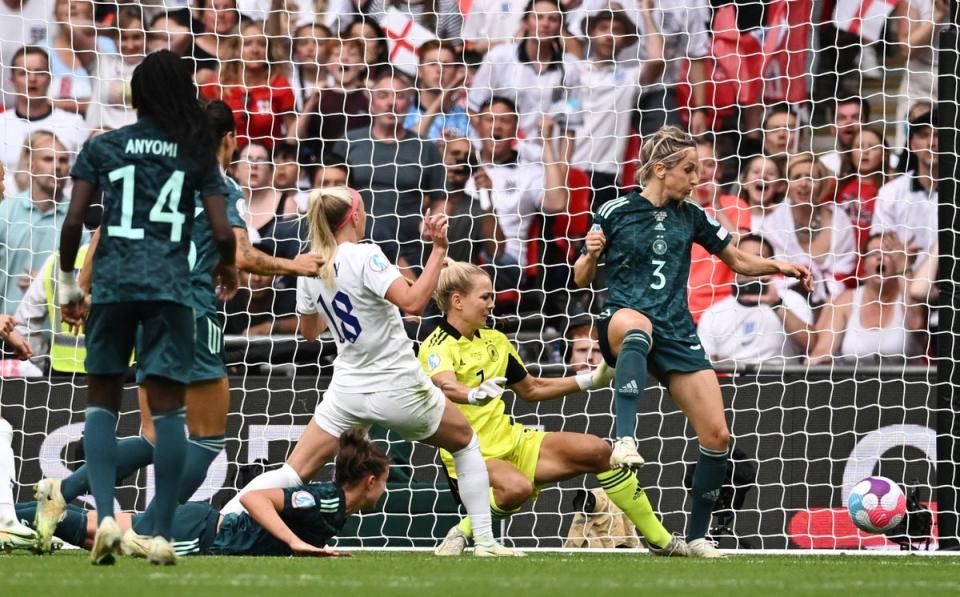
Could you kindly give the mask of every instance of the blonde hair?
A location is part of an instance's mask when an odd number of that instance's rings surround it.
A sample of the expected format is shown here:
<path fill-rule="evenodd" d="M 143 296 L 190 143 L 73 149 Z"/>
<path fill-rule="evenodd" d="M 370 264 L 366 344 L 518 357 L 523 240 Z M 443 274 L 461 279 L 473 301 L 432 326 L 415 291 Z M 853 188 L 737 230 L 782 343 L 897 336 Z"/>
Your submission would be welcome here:
<path fill-rule="evenodd" d="M 678 164 L 683 158 L 687 149 L 696 149 L 696 144 L 691 136 L 677 127 L 669 125 L 661 128 L 653 135 L 646 139 L 641 148 L 639 158 L 640 164 L 636 174 L 636 182 L 642 184 L 652 175 L 653 166 L 657 163 L 663 163 L 665 167 L 670 168 Z"/>
<path fill-rule="evenodd" d="M 331 287 L 333 283 L 333 262 L 337 246 L 334 230 L 344 222 L 351 210 L 353 203 L 351 191 L 345 185 L 327 188 L 315 189 L 310 193 L 307 215 L 310 236 L 311 250 L 315 253 L 324 257 L 325 262 L 321 269 L 320 276 Z"/>
<path fill-rule="evenodd" d="M 30 134 L 27 138 L 22 147 L 17 169 L 14 176 L 17 192 L 21 192 L 29 188 L 31 176 L 30 166 L 32 153 L 37 147 L 41 143 L 46 139 L 53 140 L 54 152 L 61 151 L 66 151 L 65 146 L 53 132 L 46 130 L 37 130 Z"/>
<path fill-rule="evenodd" d="M 266 78 L 269 83 L 276 76 L 289 74 L 288 64 L 283 60 L 282 51 L 278 44 L 273 42 L 267 32 L 265 23 L 261 21 L 247 21 L 238 23 L 238 35 L 227 39 L 234 47 L 224 47 L 225 52 L 229 50 L 229 55 L 220 54 L 220 85 L 225 86 L 236 86 L 244 83 L 244 76 L 245 64 L 242 58 L 242 50 L 244 34 L 248 29 L 257 29 L 256 36 L 265 38 L 267 44 L 265 60 L 267 64 Z"/>
<path fill-rule="evenodd" d="M 452 297 L 454 293 L 467 294 L 474 285 L 473 279 L 479 275 L 487 276 L 488 274 L 481 268 L 471 263 L 456 261 L 447 257 L 445 261 L 445 266 L 440 273 L 436 290 L 434 294 L 434 299 L 442 312 L 446 313 L 450 310 Z"/>
<path fill-rule="evenodd" d="M 784 174 L 788 180 L 793 169 L 798 166 L 809 163 L 811 166 L 811 177 L 817 181 L 821 181 L 827 177 L 828 173 L 822 162 L 812 153 L 808 152 L 794 154 L 788 155 L 787 165 Z"/>

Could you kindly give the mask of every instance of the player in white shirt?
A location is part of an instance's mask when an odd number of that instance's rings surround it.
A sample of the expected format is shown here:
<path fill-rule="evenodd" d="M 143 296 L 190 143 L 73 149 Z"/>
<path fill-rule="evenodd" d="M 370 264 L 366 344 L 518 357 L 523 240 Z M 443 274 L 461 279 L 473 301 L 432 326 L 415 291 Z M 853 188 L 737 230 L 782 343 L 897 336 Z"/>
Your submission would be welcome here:
<path fill-rule="evenodd" d="M 489 504 L 490 482 L 477 437 L 462 413 L 425 376 L 414 354 L 413 343 L 406 335 L 398 307 L 408 313 L 419 313 L 425 308 L 435 290 L 447 251 L 447 216 L 426 214 L 423 231 L 434 241 L 432 251 L 419 279 L 411 285 L 375 244 L 359 244 L 364 235 L 366 216 L 362 200 L 356 191 L 342 186 L 312 191 L 308 212 L 312 249 L 326 259 L 320 278 L 301 278 L 298 282 L 298 306 L 301 334 L 313 341 L 327 328 L 331 331 L 338 349 L 331 383 L 298 443 L 282 468 L 259 475 L 224 508 L 224 514 L 242 510 L 238 497 L 248 490 L 296 486 L 311 478 L 337 455 L 339 435 L 353 427 L 369 428 L 374 423 L 395 431 L 407 440 L 421 441 L 453 453 L 463 502 L 478 538 L 475 556 L 512 556 L 521 554 L 498 544 L 493 537 Z M 471 405 L 501 395 L 506 379 L 487 380 L 467 397 Z"/>

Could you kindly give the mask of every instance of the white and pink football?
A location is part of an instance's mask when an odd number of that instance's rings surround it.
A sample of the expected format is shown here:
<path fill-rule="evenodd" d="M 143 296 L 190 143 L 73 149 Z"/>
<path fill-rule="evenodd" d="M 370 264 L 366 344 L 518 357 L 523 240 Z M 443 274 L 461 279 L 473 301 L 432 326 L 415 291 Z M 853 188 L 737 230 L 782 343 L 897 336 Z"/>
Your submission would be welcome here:
<path fill-rule="evenodd" d="M 888 478 L 877 476 L 873 476 L 865 479 L 855 485 L 852 490 L 848 499 L 848 511 L 853 522 L 858 528 L 868 533 L 883 533 L 892 529 L 900 523 L 906 511 L 905 495 L 898 485 Z"/>

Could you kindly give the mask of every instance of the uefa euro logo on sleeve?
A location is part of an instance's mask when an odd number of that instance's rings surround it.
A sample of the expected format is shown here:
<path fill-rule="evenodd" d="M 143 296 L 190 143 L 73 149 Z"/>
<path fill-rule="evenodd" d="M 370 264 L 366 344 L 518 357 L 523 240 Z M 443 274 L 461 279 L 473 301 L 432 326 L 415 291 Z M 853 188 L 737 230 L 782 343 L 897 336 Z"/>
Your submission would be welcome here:
<path fill-rule="evenodd" d="M 377 273 L 380 273 L 386 270 L 389 266 L 389 264 L 381 253 L 375 253 L 370 257 L 369 264 L 371 270 Z"/>
<path fill-rule="evenodd" d="M 440 356 L 436 353 L 431 353 L 428 357 L 427 362 L 428 368 L 431 372 L 435 370 L 440 366 L 441 362 Z"/>
<path fill-rule="evenodd" d="M 299 490 L 292 494 L 291 499 L 292 507 L 296 509 L 309 509 L 315 507 L 316 503 L 315 499 L 309 491 Z"/>

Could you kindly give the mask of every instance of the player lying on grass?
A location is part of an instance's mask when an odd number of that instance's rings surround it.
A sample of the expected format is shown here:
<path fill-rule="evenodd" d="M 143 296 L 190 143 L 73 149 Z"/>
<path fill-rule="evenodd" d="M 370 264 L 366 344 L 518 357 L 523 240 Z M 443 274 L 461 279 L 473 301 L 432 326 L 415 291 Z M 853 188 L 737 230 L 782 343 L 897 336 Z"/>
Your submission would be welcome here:
<path fill-rule="evenodd" d="M 307 340 L 316 340 L 321 332 L 329 328 L 338 348 L 331 381 L 311 420 L 282 468 L 259 475 L 246 488 L 255 489 L 296 486 L 314 477 L 322 466 L 337 456 L 338 438 L 347 428 L 380 425 L 396 432 L 406 440 L 419 441 L 450 451 L 460 482 L 461 497 L 473 526 L 477 557 L 515 556 L 519 553 L 499 545 L 494 538 L 488 501 L 490 483 L 477 437 L 462 413 L 426 378 L 414 354 L 412 341 L 407 337 L 398 307 L 408 313 L 421 313 L 435 290 L 448 248 L 446 215 L 429 215 L 423 219 L 424 232 L 432 241 L 431 253 L 417 282 L 409 283 L 376 245 L 361 243 L 366 229 L 366 214 L 360 194 L 343 186 L 313 190 L 308 211 L 312 251 L 324 257 L 323 273 L 317 278 L 299 278 L 297 293 L 300 331 Z M 239 506 L 236 498 L 224 508 L 228 512 Z"/>
<path fill-rule="evenodd" d="M 594 474 L 612 501 L 627 514 L 646 539 L 653 554 L 685 556 L 688 548 L 683 540 L 668 533 L 659 520 L 633 471 L 611 464 L 612 447 L 599 437 L 580 433 L 539 431 L 514 422 L 505 412 L 505 404 L 501 397 L 505 384 L 521 399 L 527 401 L 551 400 L 584 390 L 608 385 L 614 373 L 604 365 L 595 371 L 562 378 L 540 378 L 529 374 L 513 346 L 503 333 L 485 327 L 494 307 L 494 292 L 490 277 L 480 267 L 467 263 L 450 261 L 441 273 L 435 297 L 444 317 L 420 347 L 419 360 L 435 385 L 458 406 L 478 435 L 490 478 L 492 492 L 490 504 L 494 520 L 503 519 L 519 511 L 528 500 L 537 496 L 543 486 L 586 474 Z M 442 556 L 461 555 L 473 534 L 469 519 L 464 519 L 451 529 L 435 553 Z M 457 475 L 448 452 L 441 450 L 441 456 L 455 494 L 457 487 Z"/>
<path fill-rule="evenodd" d="M 189 431 L 177 504 L 185 503 L 201 485 L 206 476 L 208 467 L 223 449 L 229 403 L 229 387 L 223 352 L 223 336 L 217 316 L 218 302 L 210 273 L 218 257 L 208 220 L 200 209 L 201 199 L 198 195 L 195 199 L 197 209 L 191 240 L 191 300 L 196 326 L 194 355 L 185 396 L 187 425 Z M 239 186 L 222 172 L 227 189 L 226 212 L 236 238 L 236 263 L 238 268 L 257 274 L 309 276 L 319 274 L 322 258 L 315 254 L 303 254 L 292 260 L 274 257 L 257 250 L 251 245 L 241 213 L 245 209 L 243 195 Z M 66 505 L 89 490 L 87 467 L 82 466 L 64 480 L 44 479 L 35 488 L 35 497 L 42 507 L 37 510 L 38 551 L 50 552 L 53 531 Z M 121 480 L 153 462 L 155 435 L 143 369 L 137 368 L 142 431 L 139 436 L 118 441 L 116 479 Z M 222 171 L 229 165 L 236 148 L 235 121 L 231 110 L 223 101 L 215 100 L 205 105 L 205 111 L 219 140 L 217 155 Z M 80 282 L 89 278 L 89 269 L 99 233 L 95 235 Z M 155 502 L 151 502 L 138 528 L 147 528 L 155 513 Z M 123 537 L 124 542 L 143 542 L 147 539 L 129 530 Z M 143 353 L 138 338 L 137 354 Z"/>
<path fill-rule="evenodd" d="M 373 510 L 385 490 L 389 461 L 383 451 L 367 439 L 361 430 L 351 429 L 340 435 L 334 482 L 316 482 L 283 489 L 264 489 L 247 492 L 241 497 L 242 510 L 224 515 L 206 502 L 189 502 L 175 509 L 172 529 L 173 547 L 178 555 L 315 556 L 344 555 L 323 547 L 340 532 L 348 518 L 356 512 Z M 56 537 L 66 542 L 89 549 L 93 547 L 97 524 L 95 513 L 70 505 L 55 528 Z M 147 523 L 144 514 L 117 513 L 116 520 L 121 529 L 143 532 Z M 16 505 L 17 516 L 25 520 L 32 520 L 37 508 L 37 501 Z M 147 557 L 143 544 L 123 542 L 122 549 L 127 556 Z"/>

